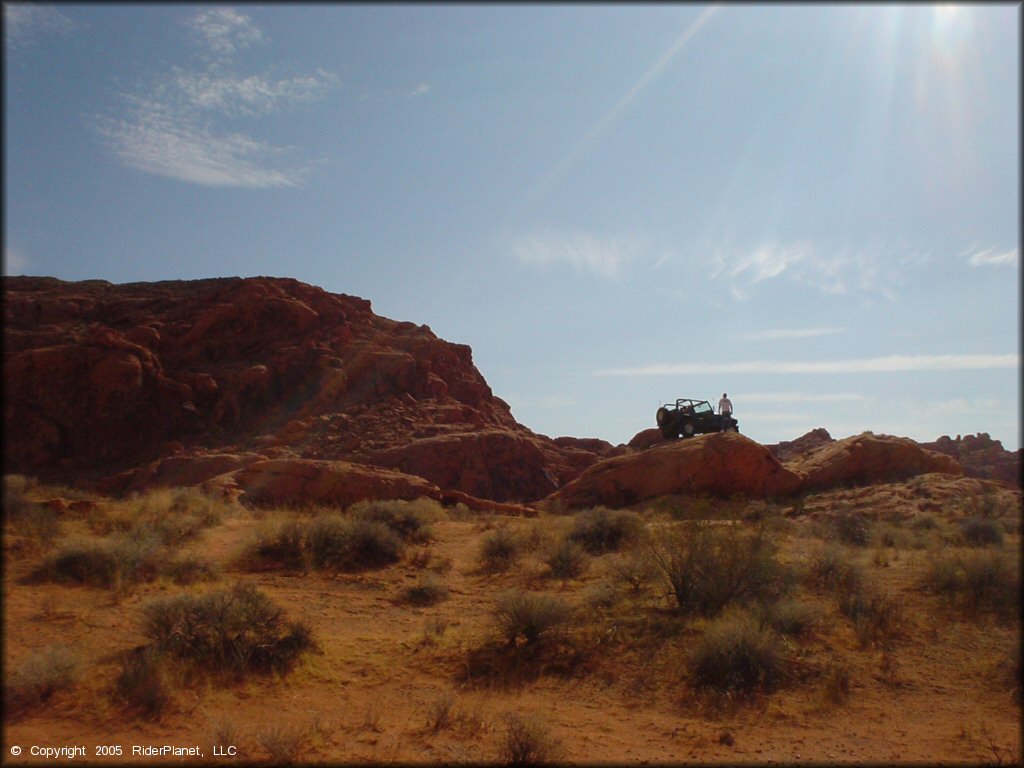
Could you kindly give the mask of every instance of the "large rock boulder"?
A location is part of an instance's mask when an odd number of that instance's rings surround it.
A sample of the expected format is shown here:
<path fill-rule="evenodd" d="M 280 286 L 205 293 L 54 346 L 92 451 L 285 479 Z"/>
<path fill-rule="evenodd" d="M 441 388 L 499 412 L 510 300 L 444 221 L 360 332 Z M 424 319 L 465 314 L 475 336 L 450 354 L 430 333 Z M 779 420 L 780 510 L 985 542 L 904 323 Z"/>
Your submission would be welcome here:
<path fill-rule="evenodd" d="M 474 496 L 501 501 L 532 502 L 548 495 L 557 488 L 557 479 L 549 472 L 547 459 L 537 439 L 506 430 L 484 430 L 477 432 L 446 434 L 417 440 L 373 454 L 368 460 L 375 465 L 392 468 L 425 478 L 443 489 L 460 491 Z"/>
<path fill-rule="evenodd" d="M 570 509 L 601 505 L 614 508 L 627 506 L 655 497 L 673 494 L 704 494 L 725 497 L 739 495 L 757 498 L 783 496 L 797 492 L 803 478 L 786 467 L 765 447 L 737 433 L 717 433 L 667 443 L 643 451 L 601 461 L 586 470 L 575 480 L 547 498 L 546 503 Z"/>
<path fill-rule="evenodd" d="M 324 461 L 304 459 L 272 459 L 253 463 L 222 478 L 229 477 L 241 492 L 240 501 L 264 505 L 273 504 L 300 506 L 319 504 L 345 507 L 360 501 L 378 499 L 410 500 L 425 497 L 440 501 L 442 497 L 440 489 L 423 479 L 397 472 L 340 461 Z M 222 487 L 226 484 L 221 481 L 213 484 Z"/>
<path fill-rule="evenodd" d="M 832 488 L 892 482 L 927 473 L 942 473 L 952 475 L 963 475 L 963 468 L 954 458 L 926 449 L 911 439 L 866 433 L 829 443 L 800 455 L 785 464 L 788 468 L 805 476 L 803 491 L 817 491 Z"/>

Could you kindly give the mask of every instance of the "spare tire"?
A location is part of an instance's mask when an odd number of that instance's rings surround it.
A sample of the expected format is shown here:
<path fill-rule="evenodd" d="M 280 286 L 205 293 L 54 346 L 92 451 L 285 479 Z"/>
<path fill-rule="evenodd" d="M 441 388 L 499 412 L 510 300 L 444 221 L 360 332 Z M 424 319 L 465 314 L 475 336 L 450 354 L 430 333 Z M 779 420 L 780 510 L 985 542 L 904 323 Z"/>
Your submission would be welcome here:
<path fill-rule="evenodd" d="M 670 419 L 670 412 L 664 407 L 660 407 L 656 414 L 656 422 L 659 427 L 663 427 L 667 425 Z"/>

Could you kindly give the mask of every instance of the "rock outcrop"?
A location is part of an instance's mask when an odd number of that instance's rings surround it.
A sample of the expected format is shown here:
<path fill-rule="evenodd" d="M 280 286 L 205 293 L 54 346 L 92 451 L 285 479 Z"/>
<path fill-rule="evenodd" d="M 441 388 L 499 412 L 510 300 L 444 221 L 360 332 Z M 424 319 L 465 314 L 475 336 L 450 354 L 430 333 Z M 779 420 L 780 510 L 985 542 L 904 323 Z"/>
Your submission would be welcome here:
<path fill-rule="evenodd" d="M 51 278 L 5 277 L 5 468 L 59 482 L 97 482 L 113 476 L 135 488 L 146 482 L 146 473 L 133 470 L 165 460 L 148 478 L 156 483 L 197 478 L 221 461 L 210 456 L 270 454 L 274 448 L 296 458 L 407 467 L 474 496 L 525 501 L 539 499 L 598 459 L 603 441 L 563 446 L 516 423 L 507 404 L 495 395 L 474 365 L 470 347 L 438 339 L 429 328 L 374 315 L 368 301 L 282 278 L 230 278 L 117 285 L 98 280 L 70 283 Z"/>
<path fill-rule="evenodd" d="M 801 490 L 808 492 L 819 491 L 824 489 L 892 482 L 927 473 L 940 473 L 958 476 L 963 475 L 963 468 L 956 460 L 946 455 L 925 449 L 911 439 L 866 433 L 829 443 L 800 455 L 786 463 L 786 467 L 805 476 Z"/>
<path fill-rule="evenodd" d="M 800 489 L 802 477 L 786 467 L 765 447 L 738 433 L 718 433 L 670 442 L 641 451 L 605 460 L 588 468 L 577 478 L 550 496 L 545 504 L 571 509 L 602 505 L 614 508 L 632 505 L 650 498 L 672 494 L 702 494 L 726 497 L 737 495 L 760 498 L 790 495 Z"/>
<path fill-rule="evenodd" d="M 787 461 L 801 454 L 835 441 L 825 428 L 817 428 L 791 441 L 784 441 L 777 444 L 766 445 L 781 461 Z"/>
<path fill-rule="evenodd" d="M 992 439 L 987 433 L 979 433 L 975 435 L 957 436 L 955 440 L 947 436 L 941 436 L 935 442 L 921 444 L 924 448 L 946 454 L 958 460 L 963 466 L 966 474 L 971 477 L 991 479 L 1021 487 L 1022 450 L 1011 452 L 1004 449 L 1001 441 Z"/>

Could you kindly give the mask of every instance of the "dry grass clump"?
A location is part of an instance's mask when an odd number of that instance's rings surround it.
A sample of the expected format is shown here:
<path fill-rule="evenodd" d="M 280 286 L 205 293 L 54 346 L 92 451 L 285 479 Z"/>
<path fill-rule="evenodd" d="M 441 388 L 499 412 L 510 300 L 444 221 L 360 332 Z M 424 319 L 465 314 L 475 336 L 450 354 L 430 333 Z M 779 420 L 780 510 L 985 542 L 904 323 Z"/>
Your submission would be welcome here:
<path fill-rule="evenodd" d="M 731 526 L 684 523 L 667 532 L 651 544 L 650 555 L 655 567 L 675 598 L 679 611 L 685 614 L 697 614 L 710 617 L 716 615 L 729 604 L 756 601 L 772 601 L 785 590 L 789 574 L 775 558 L 776 548 L 763 527 L 747 531 Z"/>
<path fill-rule="evenodd" d="M 413 501 L 393 500 L 376 500 L 359 502 L 348 509 L 347 515 L 355 520 L 365 520 L 380 523 L 392 530 L 403 541 L 414 543 L 425 543 L 433 539 L 433 533 L 428 523 L 443 514 L 438 504 L 425 498 Z"/>
<path fill-rule="evenodd" d="M 640 518 L 636 513 L 624 510 L 610 510 L 604 507 L 596 507 L 577 514 L 572 528 L 568 535 L 570 540 L 578 543 L 591 554 L 599 554 L 617 551 L 638 538 L 642 525 Z"/>
<path fill-rule="evenodd" d="M 822 703 L 826 706 L 840 706 L 848 701 L 851 690 L 851 677 L 849 669 L 845 664 L 831 663 L 826 669 L 824 675 L 824 681 L 821 692 Z"/>
<path fill-rule="evenodd" d="M 586 570 L 588 563 L 588 558 L 584 549 L 570 538 L 564 538 L 547 554 L 545 561 L 552 577 L 560 579 L 568 579 L 578 577 Z"/>
<path fill-rule="evenodd" d="M 162 551 L 159 541 L 151 536 L 118 534 L 98 540 L 76 539 L 65 543 L 34 572 L 33 579 L 76 583 L 105 588 L 120 588 L 135 583 L 152 580 L 159 576 Z"/>
<path fill-rule="evenodd" d="M 1018 615 L 1021 597 L 1020 575 L 1017 566 L 1006 553 L 977 551 L 964 553 L 948 552 L 933 557 L 922 583 L 925 588 L 958 604 L 970 612 L 990 611 L 1005 618 L 1012 618 Z"/>
<path fill-rule="evenodd" d="M 1002 545 L 1004 540 L 1002 526 L 993 519 L 982 517 L 969 517 L 958 520 L 961 536 L 966 544 L 973 547 L 996 546 Z"/>
<path fill-rule="evenodd" d="M 811 584 L 819 590 L 829 592 L 834 595 L 839 612 L 851 621 L 861 644 L 887 647 L 898 636 L 900 621 L 899 605 L 892 597 L 880 591 L 868 581 L 862 568 L 847 560 L 839 548 L 829 547 L 824 550 L 812 561 L 808 574 Z"/>
<path fill-rule="evenodd" d="M 551 636 L 564 627 L 573 615 L 570 606 L 562 600 L 553 596 L 520 590 L 516 590 L 500 594 L 494 610 L 494 618 L 499 630 L 510 645 L 516 645 L 520 637 L 528 644 L 533 644 L 545 637 Z"/>
<path fill-rule="evenodd" d="M 712 689 L 717 692 L 751 692 L 756 690 L 769 691 L 781 680 L 784 672 L 783 649 L 776 635 L 764 627 L 749 613 L 732 613 L 720 617 L 711 622 L 690 656 L 689 667 L 691 683 L 698 688 Z"/>
<path fill-rule="evenodd" d="M 763 624 L 769 626 L 782 636 L 789 637 L 800 637 L 808 634 L 814 627 L 818 620 L 817 612 L 811 605 L 791 598 L 784 598 L 778 601 L 762 607 L 759 612 L 760 617 Z"/>
<path fill-rule="evenodd" d="M 410 605 L 421 607 L 433 605 L 449 598 L 450 592 L 437 576 L 429 574 L 421 578 L 418 583 L 405 589 L 402 594 L 402 601 Z"/>
<path fill-rule="evenodd" d="M 248 568 L 299 570 L 313 569 L 344 571 L 355 571 L 386 566 L 401 559 L 404 544 L 394 530 L 381 522 L 363 517 L 350 518 L 333 514 L 306 521 L 291 519 L 267 521 L 257 530 L 253 538 L 246 546 L 240 558 L 241 565 Z"/>
<path fill-rule="evenodd" d="M 840 511 L 838 515 L 834 520 L 832 526 L 838 539 L 843 543 L 855 546 L 865 546 L 869 543 L 871 536 L 871 522 L 862 514 L 851 510 L 845 509 Z"/>
<path fill-rule="evenodd" d="M 186 594 L 156 600 L 144 606 L 143 633 L 152 640 L 157 651 L 189 661 L 203 668 L 241 676 L 248 672 L 284 672 L 291 668 L 300 654 L 315 647 L 309 626 L 299 622 L 285 622 L 283 610 L 251 584 L 237 584 L 232 587 L 197 596 Z"/>
<path fill-rule="evenodd" d="M 20 715 L 36 706 L 49 700 L 57 691 L 70 687 L 77 679 L 79 673 L 80 661 L 76 653 L 67 646 L 60 644 L 53 644 L 45 647 L 31 655 L 5 675 L 4 694 L 4 707 L 7 714 Z"/>
<path fill-rule="evenodd" d="M 550 729 L 545 720 L 535 715 L 524 717 L 512 713 L 506 720 L 506 731 L 499 750 L 499 760 L 504 764 L 518 766 L 539 765 L 554 762 L 561 752 L 560 743 L 550 734 Z"/>
<path fill-rule="evenodd" d="M 163 575 L 171 579 L 176 585 L 187 585 L 207 581 L 214 581 L 220 578 L 220 569 L 216 564 L 193 555 L 189 554 L 170 561 L 162 570 Z"/>
<path fill-rule="evenodd" d="M 156 648 L 152 646 L 140 646 L 122 656 L 120 672 L 114 683 L 113 694 L 114 698 L 146 719 L 158 719 L 173 701 L 168 674 L 164 660 Z"/>
<path fill-rule="evenodd" d="M 501 526 L 492 531 L 481 539 L 479 555 L 480 566 L 483 570 L 489 572 L 501 572 L 509 570 L 517 561 L 523 548 L 523 541 L 506 526 Z"/>
<path fill-rule="evenodd" d="M 150 491 L 117 504 L 106 516 L 96 518 L 92 523 L 94 529 L 101 533 L 123 532 L 131 536 L 154 535 L 165 545 L 175 546 L 196 537 L 202 529 L 218 524 L 223 518 L 227 508 L 223 501 L 213 498 L 194 488 L 163 488 Z"/>
<path fill-rule="evenodd" d="M 39 540 L 48 547 L 60 533 L 60 522 L 57 512 L 45 505 L 31 500 L 25 494 L 36 486 L 34 480 L 21 475 L 4 475 L 3 480 L 3 511 L 5 523 L 9 524 L 14 533 Z"/>

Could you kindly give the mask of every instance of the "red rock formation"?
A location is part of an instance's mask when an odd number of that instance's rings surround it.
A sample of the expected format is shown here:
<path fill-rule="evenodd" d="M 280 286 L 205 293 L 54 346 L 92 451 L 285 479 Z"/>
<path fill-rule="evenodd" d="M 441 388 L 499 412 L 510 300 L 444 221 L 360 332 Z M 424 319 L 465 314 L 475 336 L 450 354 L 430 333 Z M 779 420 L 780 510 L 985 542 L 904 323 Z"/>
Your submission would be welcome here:
<path fill-rule="evenodd" d="M 505 402 L 494 396 L 472 361 L 471 348 L 438 339 L 429 328 L 376 316 L 367 301 L 281 278 L 233 278 L 116 285 L 101 281 L 70 283 L 50 278 L 5 277 L 5 466 L 7 470 L 65 482 L 78 482 L 131 471 L 174 453 L 186 455 L 262 453 L 276 446 L 304 458 L 407 466 L 474 496 L 512 500 L 538 499 L 597 459 L 602 440 L 560 445 L 517 424 Z M 181 459 L 154 470 L 148 480 L 189 479 L 207 457 L 198 464 Z M 135 487 L 148 481 L 143 471 L 113 482 Z"/>
<path fill-rule="evenodd" d="M 441 500 L 441 490 L 421 478 L 378 468 L 338 461 L 319 461 L 303 459 L 275 459 L 255 462 L 226 476 L 243 492 L 240 500 L 258 504 L 265 504 L 303 506 L 317 504 L 345 507 L 360 501 L 378 499 L 393 499 L 410 500 L 423 497 Z"/>
<path fill-rule="evenodd" d="M 835 441 L 825 428 L 817 428 L 792 441 L 784 441 L 777 444 L 767 445 L 776 457 L 783 461 L 787 461 L 794 457 Z"/>
<path fill-rule="evenodd" d="M 802 477 L 783 466 L 768 449 L 737 433 L 716 433 L 685 440 L 672 441 L 649 449 L 601 461 L 586 470 L 576 479 L 550 496 L 545 504 L 573 509 L 597 506 L 624 507 L 658 496 L 673 494 L 704 494 L 728 497 L 738 495 L 760 498 L 792 494 L 801 486 Z"/>
<path fill-rule="evenodd" d="M 986 433 L 978 433 L 977 435 L 957 436 L 955 440 L 946 435 L 931 443 L 923 443 L 922 447 L 948 455 L 956 459 L 962 464 L 967 475 L 973 477 L 992 479 L 1020 487 L 1022 483 L 1021 472 L 1022 451 L 1019 449 L 1014 452 L 1006 451 L 999 440 L 994 440 Z"/>
<path fill-rule="evenodd" d="M 866 433 L 829 443 L 786 462 L 788 468 L 805 476 L 802 491 L 812 491 L 863 484 L 887 483 L 933 472 L 958 476 L 963 474 L 963 468 L 957 461 L 943 454 L 927 450 L 911 439 Z"/>
<path fill-rule="evenodd" d="M 637 450 L 643 450 L 647 448 L 667 442 L 669 442 L 662 434 L 660 429 L 656 427 L 643 430 L 635 435 L 628 443 L 629 448 Z"/>

